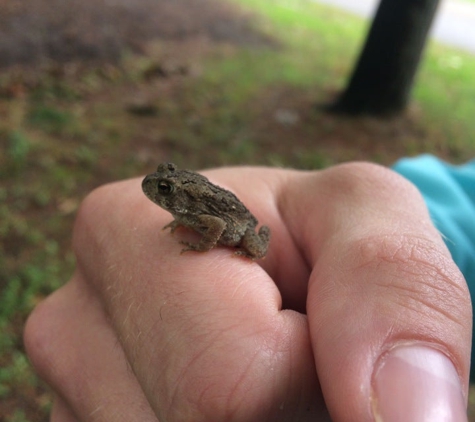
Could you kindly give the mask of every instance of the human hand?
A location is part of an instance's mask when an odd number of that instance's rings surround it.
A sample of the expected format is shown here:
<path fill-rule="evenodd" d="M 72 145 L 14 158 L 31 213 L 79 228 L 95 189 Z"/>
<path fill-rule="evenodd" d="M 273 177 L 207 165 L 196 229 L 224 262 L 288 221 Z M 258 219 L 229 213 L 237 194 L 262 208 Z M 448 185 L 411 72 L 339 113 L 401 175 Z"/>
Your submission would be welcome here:
<path fill-rule="evenodd" d="M 73 237 L 78 269 L 70 281 L 36 308 L 28 322 L 24 339 L 31 359 L 41 376 L 55 389 L 57 397 L 52 416 L 52 422 L 95 421 L 323 421 L 331 419 L 335 421 L 411 421 L 464 420 L 471 346 L 471 305 L 467 287 L 430 219 L 417 189 L 391 171 L 371 164 L 348 164 L 317 172 L 254 168 L 230 168 L 205 172 L 214 183 L 233 190 L 263 224 L 271 226 L 272 236 L 268 257 L 257 263 L 233 256 L 231 249 L 219 247 L 205 253 L 180 253 L 182 246 L 168 233 L 160 230 L 172 217 L 144 197 L 139 178 L 99 188 L 86 199 L 78 215 Z M 175 237 L 191 235 L 183 232 Z"/>

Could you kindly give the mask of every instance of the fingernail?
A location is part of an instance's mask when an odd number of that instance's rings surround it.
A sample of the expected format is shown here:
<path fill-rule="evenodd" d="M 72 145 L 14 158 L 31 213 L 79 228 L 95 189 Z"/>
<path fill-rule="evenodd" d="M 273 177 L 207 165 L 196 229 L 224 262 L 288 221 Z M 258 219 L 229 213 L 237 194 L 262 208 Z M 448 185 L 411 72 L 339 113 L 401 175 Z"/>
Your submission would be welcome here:
<path fill-rule="evenodd" d="M 395 348 L 382 358 L 375 370 L 373 377 L 372 408 L 375 421 L 380 422 L 412 422 L 467 421 L 466 407 L 459 376 L 449 358 L 438 350 L 423 345 L 406 345 Z"/>

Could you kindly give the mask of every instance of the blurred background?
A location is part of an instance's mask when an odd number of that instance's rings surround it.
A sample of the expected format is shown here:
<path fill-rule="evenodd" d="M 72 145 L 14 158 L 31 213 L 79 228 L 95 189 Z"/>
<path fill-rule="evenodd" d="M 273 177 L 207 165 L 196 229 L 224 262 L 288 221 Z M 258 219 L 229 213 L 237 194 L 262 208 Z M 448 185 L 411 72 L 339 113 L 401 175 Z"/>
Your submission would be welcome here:
<path fill-rule="evenodd" d="M 475 56 L 471 48 L 438 35 L 438 42 L 430 41 L 419 59 L 403 104 L 383 114 L 380 107 L 346 111 L 336 106 L 351 78 L 371 24 L 371 6 L 362 11 L 345 11 L 343 1 L 279 0 L 0 0 L 0 422 L 47 421 L 53 394 L 34 374 L 23 351 L 22 330 L 28 314 L 45 296 L 62 285 L 71 274 L 75 263 L 70 247 L 72 223 L 79 204 L 87 193 L 103 183 L 150 173 L 164 160 L 175 162 L 180 168 L 197 169 L 213 166 L 249 164 L 315 169 L 350 160 L 367 160 L 389 165 L 399 158 L 429 152 L 456 164 L 475 157 Z M 465 10 L 460 16 L 472 16 L 475 28 L 475 0 L 445 0 L 434 15 L 437 20 L 450 3 Z M 468 33 L 460 38 L 471 39 Z"/>

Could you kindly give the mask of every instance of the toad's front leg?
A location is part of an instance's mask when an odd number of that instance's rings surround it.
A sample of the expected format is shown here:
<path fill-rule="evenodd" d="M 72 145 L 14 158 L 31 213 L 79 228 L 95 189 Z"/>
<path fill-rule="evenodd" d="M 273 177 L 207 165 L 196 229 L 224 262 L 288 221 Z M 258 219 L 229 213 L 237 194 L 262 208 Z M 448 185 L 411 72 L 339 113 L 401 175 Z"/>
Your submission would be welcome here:
<path fill-rule="evenodd" d="M 176 220 L 173 220 L 162 228 L 162 230 L 165 230 L 169 228 L 171 229 L 171 233 L 173 234 L 177 228 L 183 226 L 181 223 Z"/>
<path fill-rule="evenodd" d="M 198 217 L 199 222 L 198 227 L 191 227 L 203 235 L 199 243 L 180 242 L 187 246 L 186 248 L 182 249 L 181 253 L 188 251 L 207 251 L 213 248 L 218 242 L 226 228 L 226 222 L 222 219 L 218 217 L 209 215 L 202 215 Z"/>

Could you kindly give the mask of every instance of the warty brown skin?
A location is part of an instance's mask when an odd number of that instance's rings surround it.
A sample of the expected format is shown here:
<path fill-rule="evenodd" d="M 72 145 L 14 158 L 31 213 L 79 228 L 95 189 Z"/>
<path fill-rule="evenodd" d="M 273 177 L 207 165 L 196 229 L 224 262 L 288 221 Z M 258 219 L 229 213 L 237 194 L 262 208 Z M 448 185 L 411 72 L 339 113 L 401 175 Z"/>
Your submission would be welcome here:
<path fill-rule="evenodd" d="M 163 229 L 170 228 L 172 233 L 180 226 L 191 228 L 202 235 L 200 242 L 196 243 L 181 242 L 187 246 L 181 252 L 192 251 L 208 251 L 218 244 L 237 248 L 236 254 L 253 259 L 260 259 L 266 255 L 270 239 L 270 229 L 266 226 L 261 226 L 258 232 L 255 231 L 258 221 L 238 198 L 234 194 L 227 190 L 211 183 L 207 178 L 195 172 L 187 170 L 180 170 L 173 163 L 162 163 L 158 167 L 156 172 L 146 176 L 142 183 L 143 192 L 153 202 L 173 214 L 174 220 L 168 224 Z"/>

